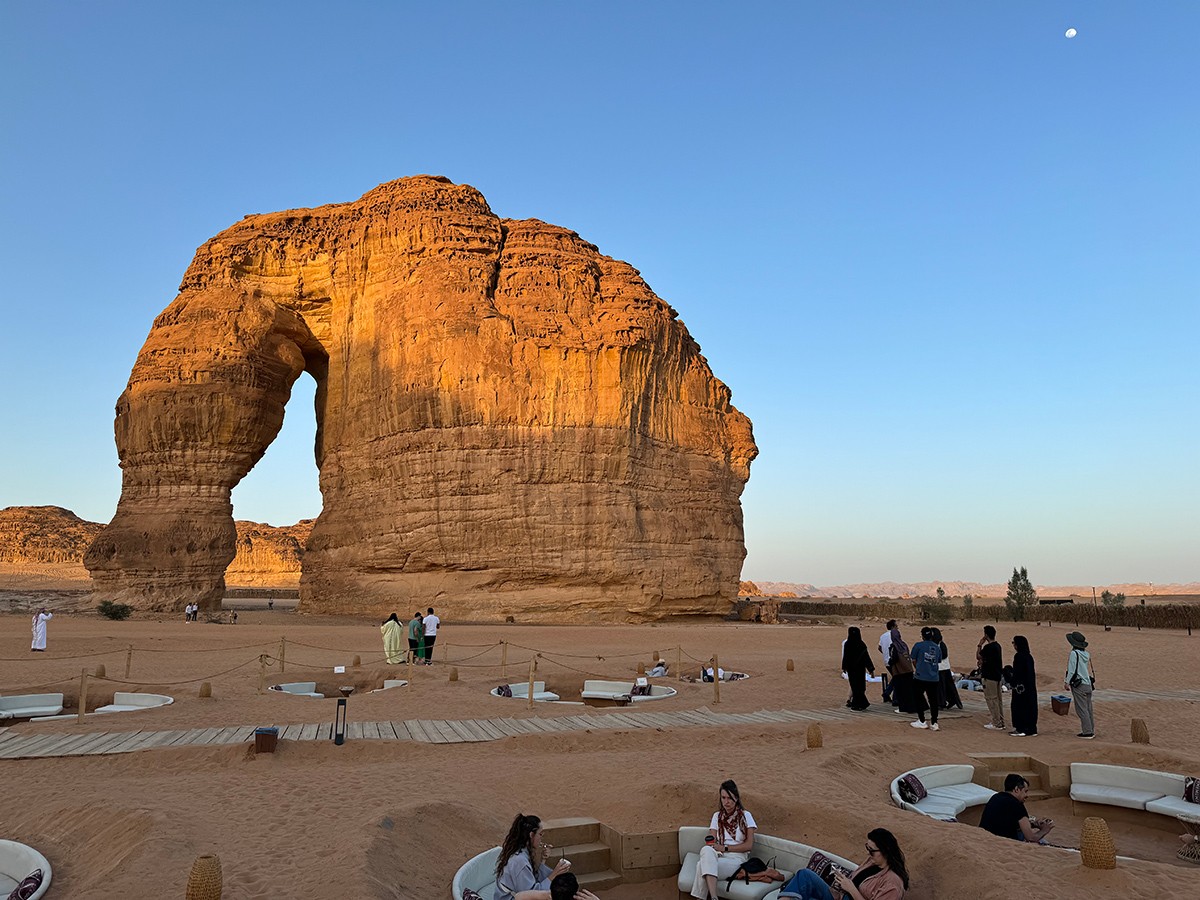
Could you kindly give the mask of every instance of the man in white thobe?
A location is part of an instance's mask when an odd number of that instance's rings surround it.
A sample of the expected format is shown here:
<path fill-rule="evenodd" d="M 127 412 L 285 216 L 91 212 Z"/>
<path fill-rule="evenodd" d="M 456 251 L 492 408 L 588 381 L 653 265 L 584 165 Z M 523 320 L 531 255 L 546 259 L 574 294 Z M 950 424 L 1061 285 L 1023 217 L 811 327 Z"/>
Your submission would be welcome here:
<path fill-rule="evenodd" d="M 44 607 L 32 618 L 32 638 L 31 651 L 42 652 L 46 651 L 47 641 L 47 621 L 53 617 Z"/>

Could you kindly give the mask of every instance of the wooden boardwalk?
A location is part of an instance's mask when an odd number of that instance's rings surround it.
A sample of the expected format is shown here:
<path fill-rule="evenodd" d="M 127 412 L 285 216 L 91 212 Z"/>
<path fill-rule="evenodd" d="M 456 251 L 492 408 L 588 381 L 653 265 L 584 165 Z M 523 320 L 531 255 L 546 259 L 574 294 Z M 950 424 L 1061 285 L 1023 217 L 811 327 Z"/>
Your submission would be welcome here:
<path fill-rule="evenodd" d="M 558 717 L 494 718 L 459 720 L 415 720 L 347 723 L 346 740 L 410 741 L 440 744 L 492 741 L 517 736 L 613 729 L 663 729 L 847 722 L 867 716 L 905 722 L 910 717 L 894 715 L 891 705 L 876 703 L 863 713 L 845 709 L 765 710 L 749 713 L 719 713 L 706 707 L 681 711 L 597 710 L 584 714 Z M 243 725 L 184 730 L 36 734 L 5 729 L 0 732 L 0 760 L 112 754 L 159 748 L 231 745 L 252 741 L 256 725 Z M 1200 691 L 1174 691 L 1144 692 L 1105 690 L 1095 692 L 1097 701 L 1200 700 Z M 332 722 L 280 726 L 279 739 L 286 741 L 331 741 Z M 943 711 L 944 718 L 956 718 L 987 711 L 984 703 L 965 693 L 963 710 Z"/>

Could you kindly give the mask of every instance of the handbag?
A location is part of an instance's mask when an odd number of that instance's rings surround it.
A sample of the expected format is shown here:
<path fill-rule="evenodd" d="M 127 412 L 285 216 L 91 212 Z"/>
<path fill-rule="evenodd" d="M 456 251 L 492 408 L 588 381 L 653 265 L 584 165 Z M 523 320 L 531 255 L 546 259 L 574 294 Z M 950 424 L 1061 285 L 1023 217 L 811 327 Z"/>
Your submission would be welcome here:
<path fill-rule="evenodd" d="M 773 867 L 775 856 L 767 863 L 757 857 L 751 857 L 744 861 L 728 880 L 726 890 L 730 891 L 733 881 L 743 879 L 747 885 L 752 881 L 769 883 L 778 880 L 785 880 L 784 876 Z"/>

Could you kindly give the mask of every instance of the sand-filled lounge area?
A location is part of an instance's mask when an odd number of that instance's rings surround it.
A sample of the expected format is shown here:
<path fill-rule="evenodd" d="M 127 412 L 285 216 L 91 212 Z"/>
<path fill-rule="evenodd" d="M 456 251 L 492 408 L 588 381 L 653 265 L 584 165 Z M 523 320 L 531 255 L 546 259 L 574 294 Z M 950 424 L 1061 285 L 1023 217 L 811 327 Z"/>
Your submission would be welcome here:
<path fill-rule="evenodd" d="M 1005 841 L 968 825 L 939 822 L 892 806 L 888 784 L 898 773 L 927 764 L 968 762 L 968 754 L 1025 753 L 1056 765 L 1085 760 L 1200 775 L 1200 707 L 1191 699 L 1106 698 L 1105 691 L 1191 692 L 1200 680 L 1200 634 L 1124 629 L 1088 634 L 1098 675 L 1096 740 L 1079 741 L 1077 718 L 1051 715 L 1048 696 L 1060 690 L 1068 628 L 998 623 L 1002 642 L 1027 634 L 1039 669 L 1040 735 L 1021 739 L 982 728 L 986 716 L 972 710 L 944 712 L 939 733 L 911 729 L 908 717 L 880 710 L 848 715 L 837 660 L 845 626 L 697 623 L 599 627 L 443 625 L 432 667 L 385 666 L 377 622 L 318 619 L 266 609 L 243 611 L 236 626 L 166 620 L 111 622 L 90 614 L 54 616 L 47 653 L 30 654 L 26 615 L 2 616 L 0 695 L 38 687 L 63 692 L 66 712 L 77 711 L 80 669 L 104 664 L 107 676 L 121 681 L 132 644 L 131 685 L 89 679 L 89 708 L 111 702 L 116 690 L 170 694 L 173 705 L 110 716 L 16 724 L 0 731 L 0 744 L 32 735 L 188 730 L 333 722 L 338 685 L 356 686 L 348 701 L 349 723 L 537 718 L 546 725 L 540 733 L 469 742 L 364 739 L 280 741 L 276 753 L 254 755 L 252 739 L 233 744 L 153 747 L 132 753 L 0 760 L 0 815 L 9 836 L 39 849 L 55 867 L 51 897 L 182 896 L 192 860 L 207 852 L 221 857 L 226 897 L 449 898 L 453 874 L 466 859 L 498 844 L 516 811 L 552 818 L 590 816 L 626 833 L 664 832 L 709 822 L 719 782 L 734 777 L 762 833 L 812 845 L 861 862 L 865 832 L 880 825 L 897 834 L 912 876 L 910 898 L 1119 897 L 1195 898 L 1200 868 L 1174 858 L 1179 842 L 1171 829 L 1113 820 L 1118 854 L 1139 858 L 1112 871 L 1083 869 L 1077 855 Z M 628 679 L 659 650 L 671 662 L 678 646 L 689 676 L 715 653 L 722 664 L 753 676 L 742 682 L 715 685 L 664 679 L 679 692 L 668 709 L 728 714 L 786 710 L 822 713 L 822 748 L 805 749 L 806 722 L 753 722 L 687 727 L 606 727 L 605 716 L 666 713 L 665 704 L 606 708 L 497 700 L 488 690 L 528 676 L 531 647 L 543 652 L 536 675 L 552 689 L 590 677 Z M 326 700 L 259 694 L 260 654 L 275 656 L 282 636 L 287 636 L 287 672 L 269 666 L 267 683 L 315 681 Z M 598 889 L 603 900 L 674 900 L 674 878 Z M 1057 819 L 1056 844 L 1078 841 L 1080 823 L 1060 797 L 1030 811 Z M 979 622 L 942 628 L 956 664 L 973 655 Z M 1146 720 L 1152 744 L 1130 744 L 1130 718 Z M 412 686 L 371 693 L 377 679 L 411 676 Z M 507 641 L 508 678 L 501 678 L 499 640 Z M 871 647 L 883 623 L 860 623 Z M 211 682 L 212 698 L 197 697 L 201 679 Z M 579 727 L 579 716 L 594 717 L 596 728 Z M 554 731 L 559 716 L 573 727 Z"/>

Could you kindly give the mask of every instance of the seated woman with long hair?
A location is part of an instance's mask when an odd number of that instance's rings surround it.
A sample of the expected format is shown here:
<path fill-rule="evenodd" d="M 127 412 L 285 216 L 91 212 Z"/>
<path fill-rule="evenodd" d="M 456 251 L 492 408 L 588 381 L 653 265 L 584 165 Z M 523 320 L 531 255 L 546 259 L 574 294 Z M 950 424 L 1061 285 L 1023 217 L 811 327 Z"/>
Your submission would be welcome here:
<path fill-rule="evenodd" d="M 551 845 L 543 843 L 541 821 L 538 816 L 517 814 L 502 845 L 496 868 L 497 885 L 493 896 L 494 900 L 514 900 L 515 895 L 521 892 L 535 891 L 540 893 L 540 900 L 550 900 L 550 884 L 554 878 L 568 869 L 570 864 L 560 860 L 553 870 L 544 864 L 545 853 Z"/>
<path fill-rule="evenodd" d="M 720 785 L 718 810 L 713 815 L 706 844 L 701 850 L 690 895 L 698 900 L 718 900 L 717 880 L 730 878 L 750 856 L 757 826 L 753 816 L 743 807 L 736 783 L 732 780 L 726 780 Z"/>
<path fill-rule="evenodd" d="M 893 834 L 886 829 L 876 828 L 868 833 L 865 847 L 868 854 L 867 860 L 851 873 L 839 870 L 832 889 L 811 869 L 802 869 L 780 890 L 779 897 L 803 900 L 901 900 L 910 883 L 904 856 Z"/>

